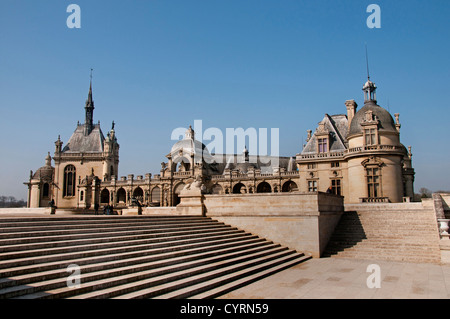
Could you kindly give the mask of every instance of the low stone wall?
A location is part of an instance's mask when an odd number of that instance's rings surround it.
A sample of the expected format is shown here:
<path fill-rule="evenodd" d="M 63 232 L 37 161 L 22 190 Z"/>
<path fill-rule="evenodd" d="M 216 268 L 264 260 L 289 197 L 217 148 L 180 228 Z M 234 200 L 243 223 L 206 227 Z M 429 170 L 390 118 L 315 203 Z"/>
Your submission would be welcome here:
<path fill-rule="evenodd" d="M 143 207 L 142 210 L 142 215 L 168 216 L 169 215 L 177 215 L 176 208 L 177 207 Z M 122 209 L 122 215 L 138 215 L 138 209 L 137 207 L 134 207 L 130 208 Z"/>
<path fill-rule="evenodd" d="M 218 195 L 204 195 L 204 201 L 205 211 L 207 216 L 234 226 L 288 247 L 311 255 L 315 257 L 320 257 L 326 246 L 343 212 L 343 197 L 321 193 L 306 193 L 294 192 L 292 193 L 273 193 Z"/>
<path fill-rule="evenodd" d="M 0 218 L 1 216 L 10 215 L 18 216 L 37 215 L 50 215 L 51 213 L 51 209 L 49 208 L 0 208 Z"/>

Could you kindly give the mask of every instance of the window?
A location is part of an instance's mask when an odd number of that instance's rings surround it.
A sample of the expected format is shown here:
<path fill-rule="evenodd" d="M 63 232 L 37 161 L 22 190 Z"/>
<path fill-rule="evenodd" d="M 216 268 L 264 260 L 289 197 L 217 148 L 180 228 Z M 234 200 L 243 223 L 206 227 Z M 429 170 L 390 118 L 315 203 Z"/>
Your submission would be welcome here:
<path fill-rule="evenodd" d="M 332 179 L 331 181 L 332 193 L 336 195 L 341 195 L 341 180 L 339 179 Z"/>
<path fill-rule="evenodd" d="M 318 147 L 319 153 L 324 153 L 328 152 L 328 138 L 319 138 L 318 141 Z"/>
<path fill-rule="evenodd" d="M 44 183 L 43 186 L 43 195 L 41 195 L 45 198 L 48 198 L 49 196 L 49 185 L 48 183 Z"/>
<path fill-rule="evenodd" d="M 376 133 L 376 129 L 374 128 L 370 128 L 372 129 L 366 129 L 364 130 L 365 140 L 365 145 L 376 145 L 377 143 Z"/>
<path fill-rule="evenodd" d="M 367 168 L 367 177 L 368 193 L 368 197 L 370 198 L 374 198 L 381 197 L 380 182 L 380 177 L 379 172 L 380 174 L 380 168 L 376 167 L 377 168 Z"/>
<path fill-rule="evenodd" d="M 308 181 L 308 191 L 311 192 L 317 192 L 317 181 Z"/>
<path fill-rule="evenodd" d="M 316 164 L 314 163 L 309 163 L 311 164 L 307 164 L 307 168 L 310 169 L 315 169 L 316 168 Z"/>
<path fill-rule="evenodd" d="M 83 201 L 84 199 L 84 193 L 82 190 L 80 193 L 80 201 Z"/>
<path fill-rule="evenodd" d="M 331 165 L 332 168 L 339 168 L 340 167 L 340 163 L 338 162 L 332 162 Z"/>
<path fill-rule="evenodd" d="M 63 197 L 71 197 L 75 195 L 75 191 L 76 171 L 75 167 L 73 165 L 69 165 L 65 167 L 64 172 Z"/>

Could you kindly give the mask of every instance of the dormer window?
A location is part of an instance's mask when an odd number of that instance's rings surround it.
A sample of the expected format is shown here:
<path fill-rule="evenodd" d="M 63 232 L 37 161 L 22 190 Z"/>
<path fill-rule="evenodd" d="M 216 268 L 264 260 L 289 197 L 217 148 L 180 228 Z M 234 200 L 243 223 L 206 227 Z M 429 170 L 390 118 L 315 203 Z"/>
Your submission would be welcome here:
<path fill-rule="evenodd" d="M 368 146 L 375 145 L 379 144 L 377 142 L 378 138 L 377 129 L 375 128 L 367 128 L 365 129 L 364 130 L 364 137 L 365 145 Z"/>
<path fill-rule="evenodd" d="M 318 138 L 318 152 L 321 153 L 327 153 L 328 151 L 328 138 Z"/>

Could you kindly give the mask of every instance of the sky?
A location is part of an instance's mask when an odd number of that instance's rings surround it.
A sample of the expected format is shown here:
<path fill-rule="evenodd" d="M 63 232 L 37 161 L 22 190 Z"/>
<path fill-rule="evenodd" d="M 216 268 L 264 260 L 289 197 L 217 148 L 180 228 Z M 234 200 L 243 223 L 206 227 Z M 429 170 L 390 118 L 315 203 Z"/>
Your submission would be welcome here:
<path fill-rule="evenodd" d="M 416 192 L 423 186 L 433 191 L 450 189 L 449 102 L 450 1 L 446 0 L 400 0 L 392 1 L 370 0 L 282 0 L 133 0 L 129 1 L 45 0 L 0 0 L 0 194 L 26 200 L 28 174 L 44 165 L 47 152 L 53 154 L 58 134 L 66 144 L 78 122 L 84 123 L 84 106 L 88 95 L 91 67 L 93 71 L 94 122 L 100 121 L 104 135 L 110 128 L 113 120 L 120 148 L 119 176 L 156 174 L 174 142 L 170 136 L 174 129 L 191 125 L 201 119 L 203 128 L 218 128 L 224 132 L 229 128 L 278 128 L 280 137 L 279 151 L 281 156 L 294 156 L 301 151 L 308 129 L 314 130 L 326 114 L 346 114 L 345 101 L 353 98 L 361 108 L 364 102 L 362 87 L 367 78 L 365 48 L 367 44 L 371 80 L 376 83 L 378 104 L 392 113 L 400 113 L 402 144 L 412 147 Z M 380 7 L 381 28 L 369 28 L 366 21 L 372 13 L 366 10 L 371 3 Z M 77 4 L 80 9 L 80 28 L 68 28 L 69 4 Z"/>

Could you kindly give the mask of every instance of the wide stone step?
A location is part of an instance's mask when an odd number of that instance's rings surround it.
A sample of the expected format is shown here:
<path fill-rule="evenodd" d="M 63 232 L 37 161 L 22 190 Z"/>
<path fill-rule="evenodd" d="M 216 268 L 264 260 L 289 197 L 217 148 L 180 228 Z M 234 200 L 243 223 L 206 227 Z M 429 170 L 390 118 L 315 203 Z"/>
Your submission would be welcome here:
<path fill-rule="evenodd" d="M 22 232 L 18 232 L 0 233 L 0 239 L 7 239 L 19 237 L 32 237 L 55 236 L 60 236 L 74 234 L 87 234 L 99 232 L 128 231 L 126 230 L 157 230 L 178 227 L 182 228 L 187 227 L 201 226 L 217 224 L 219 222 L 213 221 L 206 221 L 204 222 L 201 221 L 197 222 L 188 223 L 168 224 L 158 224 L 140 225 L 142 224 L 135 225 L 112 227 L 102 227 L 88 228 L 78 229 L 58 230 L 54 230 L 44 231 L 37 229 L 33 231 Z"/>
<path fill-rule="evenodd" d="M 95 233 L 87 233 L 64 235 L 57 235 L 36 237 L 20 238 L 12 238 L 0 240 L 0 245 L 6 246 L 11 245 L 18 245 L 38 243 L 42 243 L 43 239 L 45 242 L 60 241 L 67 241 L 81 239 L 87 239 L 91 238 L 93 240 L 101 238 L 135 235 L 158 234 L 162 234 L 170 232 L 198 230 L 216 228 L 225 227 L 231 227 L 222 223 L 210 223 L 212 224 L 196 225 L 186 225 L 183 227 L 159 228 L 155 228 L 139 230 L 132 229 L 124 231 L 124 230 L 103 231 Z"/>
<path fill-rule="evenodd" d="M 185 234 L 187 235 L 165 236 L 141 239 L 128 240 L 115 242 L 113 237 L 109 242 L 79 244 L 76 246 L 49 248 L 49 247 L 37 249 L 32 249 L 16 252 L 18 251 L 0 253 L 0 260 L 17 259 L 31 257 L 55 255 L 64 253 L 85 252 L 92 250 L 99 250 L 121 248 L 123 249 L 130 246 L 140 247 L 143 245 L 191 239 L 198 240 L 198 234 Z M 243 231 L 226 229 L 216 230 L 218 229 L 213 229 L 209 230 L 204 230 L 201 236 L 210 238 L 212 236 L 243 234 Z"/>
<path fill-rule="evenodd" d="M 42 281 L 37 283 L 18 286 L 3 290 L 3 293 L 9 298 L 16 297 L 20 295 L 26 296 L 22 298 L 39 298 L 48 296 L 49 291 L 53 294 L 51 298 L 58 298 L 62 296 L 52 293 L 58 289 L 60 295 L 62 291 L 69 290 L 63 293 L 65 298 L 72 293 L 77 294 L 93 287 L 98 288 L 96 284 L 105 280 L 110 280 L 112 284 L 116 280 L 121 280 L 126 277 L 128 282 L 137 279 L 146 278 L 146 276 L 154 276 L 187 269 L 198 266 L 204 265 L 209 263 L 222 261 L 231 258 L 231 256 L 247 256 L 249 252 L 253 252 L 255 255 L 259 254 L 264 255 L 269 249 L 283 249 L 276 245 L 267 246 L 262 249 L 260 247 L 237 251 L 222 255 L 215 255 L 211 257 L 207 257 L 200 255 L 194 256 L 197 258 L 190 258 L 178 257 L 141 264 L 137 266 L 132 263 L 122 267 L 116 267 L 105 270 L 99 270 L 91 272 L 81 272 L 81 285 L 80 289 L 67 287 L 66 277 L 62 277 L 50 280 Z"/>
<path fill-rule="evenodd" d="M 391 210 L 384 208 L 380 210 L 370 210 L 366 207 L 357 212 L 347 212 L 343 214 L 322 256 L 345 256 L 359 258 L 374 258 L 383 259 L 387 258 L 399 260 L 419 260 L 424 259 L 436 261 L 436 256 L 440 255 L 438 244 L 437 223 L 433 211 L 421 209 L 407 210 Z"/>
<path fill-rule="evenodd" d="M 139 232 L 136 234 L 133 232 L 126 232 L 110 233 L 107 237 L 103 233 L 84 236 L 80 239 L 80 236 L 65 238 L 64 240 L 56 241 L 47 241 L 49 237 L 39 237 L 39 241 L 36 237 L 36 242 L 31 242 L 19 243 L 12 241 L 0 247 L 0 252 L 6 252 L 21 251 L 46 248 L 69 247 L 80 245 L 89 244 L 107 243 L 124 241 L 156 238 L 171 237 L 183 235 L 189 235 L 200 234 L 215 231 L 226 231 L 237 230 L 237 228 L 226 225 L 212 225 L 203 227 L 184 228 L 180 230 L 177 228 L 166 230 L 146 232 Z M 0 245 L 2 245 L 1 240 Z"/>
<path fill-rule="evenodd" d="M 175 297 L 206 293 L 210 289 L 215 295 L 222 284 L 228 290 L 264 277 L 310 258 L 287 248 L 218 221 L 203 217 L 127 216 L 91 216 L 11 218 L 0 218 L 0 299 L 71 298 L 145 298 L 173 292 Z M 73 274 L 67 269 L 70 264 L 80 267 L 81 287 L 68 287 L 68 277 Z"/>
<path fill-rule="evenodd" d="M 52 255 L 14 259 L 4 261 L 0 261 L 0 270 L 14 266 L 21 266 L 46 262 L 59 261 L 63 261 L 67 259 L 76 259 L 97 256 L 124 253 L 134 251 L 138 252 L 141 251 L 151 251 L 157 249 L 173 250 L 180 249 L 187 245 L 201 245 L 207 242 L 225 240 L 238 241 L 244 236 L 250 237 L 249 234 L 238 235 L 234 234 L 230 235 L 219 235 L 205 236 L 200 238 L 180 240 L 175 240 L 162 243 L 138 245 L 133 246 L 121 247 L 110 249 L 98 249 L 72 253 L 70 252 Z"/>
<path fill-rule="evenodd" d="M 216 245 L 214 249 L 205 250 L 197 248 L 183 251 L 155 254 L 148 256 L 144 256 L 129 258 L 125 257 L 121 259 L 117 260 L 102 262 L 96 262 L 80 266 L 80 272 L 83 274 L 87 273 L 132 265 L 133 269 L 140 269 L 148 264 L 152 264 L 164 265 L 172 263 L 178 263 L 216 256 L 224 256 L 233 253 L 239 253 L 245 250 L 250 251 L 257 251 L 265 249 L 270 246 L 275 246 L 277 245 L 267 241 L 246 241 L 231 245 Z M 67 277 L 68 273 L 66 268 L 57 268 L 45 271 L 38 271 L 9 277 L 0 279 L 0 288 L 22 285 L 27 285 L 42 280 L 46 280 Z"/>
<path fill-rule="evenodd" d="M 258 258 L 236 264 L 229 265 L 221 265 L 221 267 L 202 270 L 201 272 L 197 274 L 198 270 L 197 269 L 191 270 L 195 273 L 189 276 L 185 276 L 174 281 L 147 282 L 143 284 L 145 286 L 149 285 L 149 287 L 125 294 L 114 297 L 113 299 L 142 299 L 153 298 L 159 295 L 164 294 L 190 286 L 199 284 L 218 277 L 235 273 L 235 279 L 238 279 L 245 275 L 249 275 L 257 271 L 262 271 L 270 267 L 274 267 L 282 263 L 294 259 L 298 255 L 289 250 L 285 252 L 277 253 L 273 254 L 268 257 Z"/>
<path fill-rule="evenodd" d="M 256 236 L 248 236 L 244 239 L 238 240 L 232 239 L 217 241 L 213 241 L 203 244 L 193 244 L 185 246 L 173 247 L 168 251 L 164 248 L 115 254 L 104 255 L 78 259 L 66 260 L 62 262 L 51 262 L 10 268 L 1 270 L 0 277 L 10 277 L 46 271 L 51 271 L 57 269 L 65 269 L 72 264 L 76 264 L 80 266 L 98 264 L 127 262 L 131 259 L 138 263 L 148 261 L 153 261 L 172 257 L 176 257 L 204 252 L 208 252 L 220 249 L 224 249 L 232 247 L 237 247 L 243 245 L 259 245 L 264 244 L 265 240 Z"/>
<path fill-rule="evenodd" d="M 295 258 L 287 261 L 279 262 L 274 266 L 272 265 L 266 269 L 261 271 L 259 266 L 257 266 L 243 270 L 238 273 L 234 273 L 209 280 L 209 281 L 198 284 L 192 287 L 190 286 L 180 290 L 176 290 L 173 292 L 155 297 L 155 299 L 170 299 L 179 298 L 202 299 L 209 299 L 218 297 L 231 291 L 237 289 L 261 279 L 283 270 L 294 266 L 310 259 L 311 257 L 300 254 Z"/>

